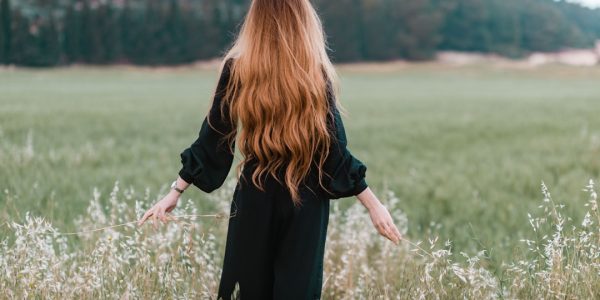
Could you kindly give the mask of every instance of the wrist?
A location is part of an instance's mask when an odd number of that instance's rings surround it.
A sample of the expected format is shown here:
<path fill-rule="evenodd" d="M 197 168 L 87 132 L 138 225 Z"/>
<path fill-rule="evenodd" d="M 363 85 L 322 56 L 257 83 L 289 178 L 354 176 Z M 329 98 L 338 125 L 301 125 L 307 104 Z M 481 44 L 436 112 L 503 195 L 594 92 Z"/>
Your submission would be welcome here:
<path fill-rule="evenodd" d="M 171 191 L 179 194 L 183 194 L 185 190 L 185 188 L 182 188 L 178 187 L 178 183 L 176 179 L 171 185 Z"/>
<path fill-rule="evenodd" d="M 374 201 L 372 202 L 366 203 L 365 206 L 369 212 L 370 212 L 374 211 L 378 209 L 383 205 L 378 201 Z"/>
<path fill-rule="evenodd" d="M 172 197 L 176 199 L 179 199 L 180 198 L 182 194 L 173 189 L 171 189 L 168 194 Z"/>
<path fill-rule="evenodd" d="M 382 205 L 378 198 L 374 195 L 372 191 L 367 186 L 367 188 L 357 195 L 356 195 L 358 199 L 366 209 L 370 211 L 370 212 L 377 209 Z"/>
<path fill-rule="evenodd" d="M 369 197 L 361 201 L 364 207 L 369 211 L 373 211 L 377 209 L 382 205 L 377 198 Z"/>

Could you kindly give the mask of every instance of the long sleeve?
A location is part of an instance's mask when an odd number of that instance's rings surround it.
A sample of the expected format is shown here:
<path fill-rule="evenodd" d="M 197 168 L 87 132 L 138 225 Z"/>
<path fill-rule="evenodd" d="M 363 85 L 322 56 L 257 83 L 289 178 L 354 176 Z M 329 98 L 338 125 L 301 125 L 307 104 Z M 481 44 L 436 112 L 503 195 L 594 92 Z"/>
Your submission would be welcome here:
<path fill-rule="evenodd" d="M 357 195 L 363 191 L 368 187 L 365 177 L 367 168 L 364 163 L 352 155 L 347 146 L 347 141 L 344 126 L 339 112 L 336 105 L 329 85 L 328 88 L 328 97 L 331 113 L 328 124 L 332 137 L 332 141 L 329 154 L 325 162 L 324 168 L 326 172 L 330 177 L 324 176 L 327 189 L 329 190 L 330 198 L 335 199 Z"/>
<path fill-rule="evenodd" d="M 212 105 L 208 114 L 204 119 L 197 138 L 189 147 L 182 151 L 180 155 L 182 165 L 178 175 L 187 182 L 194 185 L 203 191 L 209 193 L 220 187 L 224 182 L 230 170 L 233 160 L 233 154 L 223 136 L 235 129 L 231 123 L 227 118 L 229 112 L 228 107 L 224 107 L 224 114 L 225 120 L 221 115 L 221 104 L 230 75 L 230 66 L 233 59 L 229 59 L 225 63 L 218 82 Z M 210 118 L 210 123 L 216 128 L 212 128 L 208 123 L 208 118 Z"/>

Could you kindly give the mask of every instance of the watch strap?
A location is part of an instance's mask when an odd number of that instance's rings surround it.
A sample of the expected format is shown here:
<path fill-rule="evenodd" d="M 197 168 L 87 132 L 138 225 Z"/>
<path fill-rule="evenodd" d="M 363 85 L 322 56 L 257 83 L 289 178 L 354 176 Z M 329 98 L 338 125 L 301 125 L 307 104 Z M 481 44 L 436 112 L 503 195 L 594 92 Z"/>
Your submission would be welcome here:
<path fill-rule="evenodd" d="M 178 188 L 176 184 L 177 184 L 177 181 L 174 181 L 171 186 L 172 189 L 180 193 L 181 194 L 183 194 L 185 190 Z"/>

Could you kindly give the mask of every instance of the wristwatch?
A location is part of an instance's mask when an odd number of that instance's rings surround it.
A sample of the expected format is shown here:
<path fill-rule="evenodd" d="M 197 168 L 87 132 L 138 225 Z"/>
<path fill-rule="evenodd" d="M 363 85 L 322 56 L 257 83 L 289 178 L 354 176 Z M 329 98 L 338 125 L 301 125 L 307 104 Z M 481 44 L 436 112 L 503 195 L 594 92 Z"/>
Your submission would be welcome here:
<path fill-rule="evenodd" d="M 171 185 L 171 189 L 173 189 L 180 193 L 181 195 L 184 191 L 184 190 L 177 187 L 177 180 L 175 180 Z"/>

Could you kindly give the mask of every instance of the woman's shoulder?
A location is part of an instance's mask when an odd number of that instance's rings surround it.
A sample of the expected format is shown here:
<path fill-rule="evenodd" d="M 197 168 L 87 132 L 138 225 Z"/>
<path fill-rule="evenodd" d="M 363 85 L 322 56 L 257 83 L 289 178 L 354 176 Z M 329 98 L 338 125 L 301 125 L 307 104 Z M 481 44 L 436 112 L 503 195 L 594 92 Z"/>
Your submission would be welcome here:
<path fill-rule="evenodd" d="M 221 71 L 221 72 L 225 72 L 229 73 L 230 70 L 232 65 L 235 60 L 235 58 L 233 57 L 228 57 L 230 58 L 225 58 L 225 59 L 222 64 Z"/>
<path fill-rule="evenodd" d="M 224 67 L 230 68 L 232 65 L 238 58 L 236 55 L 232 55 L 234 56 L 225 57 L 223 63 Z"/>
<path fill-rule="evenodd" d="M 227 57 L 229 58 L 225 58 L 224 64 L 227 65 L 231 65 L 236 59 L 236 57 Z"/>

